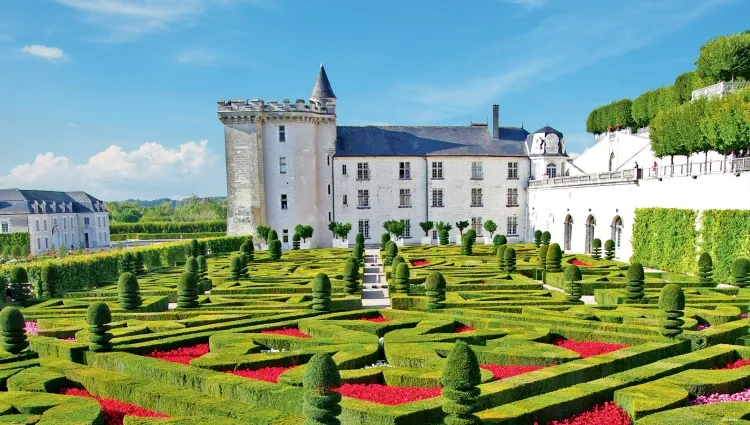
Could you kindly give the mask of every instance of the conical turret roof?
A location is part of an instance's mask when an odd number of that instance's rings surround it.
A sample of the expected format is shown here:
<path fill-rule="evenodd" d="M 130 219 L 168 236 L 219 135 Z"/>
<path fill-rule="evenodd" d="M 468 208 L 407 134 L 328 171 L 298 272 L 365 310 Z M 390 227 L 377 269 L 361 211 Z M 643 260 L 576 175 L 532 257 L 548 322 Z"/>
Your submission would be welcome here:
<path fill-rule="evenodd" d="M 328 98 L 337 99 L 333 91 L 322 63 L 312 92 L 310 96 L 310 100 L 320 100 Z"/>

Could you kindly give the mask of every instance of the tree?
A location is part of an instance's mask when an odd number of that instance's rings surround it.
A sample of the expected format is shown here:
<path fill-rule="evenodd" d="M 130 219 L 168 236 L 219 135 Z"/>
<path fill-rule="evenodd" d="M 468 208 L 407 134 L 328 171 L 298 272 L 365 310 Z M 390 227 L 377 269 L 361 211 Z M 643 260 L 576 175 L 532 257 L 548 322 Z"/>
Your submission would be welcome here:
<path fill-rule="evenodd" d="M 742 33 L 724 36 L 720 36 L 708 42 L 701 47 L 699 56 L 696 62 L 697 70 L 700 76 L 709 83 L 721 81 L 734 81 L 735 78 L 740 78 L 746 80 L 750 80 L 750 34 Z"/>
<path fill-rule="evenodd" d="M 627 274 L 626 296 L 629 302 L 642 302 L 644 298 L 644 286 L 645 275 L 643 267 L 640 263 L 634 262 L 629 266 Z"/>
<path fill-rule="evenodd" d="M 549 246 L 547 253 L 546 262 L 547 271 L 552 272 L 561 272 L 562 270 L 561 264 L 562 256 L 562 251 L 558 243 L 554 243 Z"/>
<path fill-rule="evenodd" d="M 551 233 L 548 231 L 544 231 L 542 234 L 542 236 L 541 241 L 542 245 L 550 245 L 551 239 Z"/>
<path fill-rule="evenodd" d="M 423 221 L 425 222 L 420 222 L 419 225 L 423 231 L 426 237 L 430 236 L 429 235 L 429 231 L 433 229 L 434 225 L 435 224 L 431 221 Z"/>
<path fill-rule="evenodd" d="M 142 302 L 140 294 L 139 284 L 135 275 L 131 273 L 125 272 L 120 275 L 118 282 L 118 299 L 120 307 L 127 310 L 135 309 L 141 306 Z"/>
<path fill-rule="evenodd" d="M 469 221 L 460 221 L 455 223 L 457 228 L 458 229 L 461 236 L 463 235 L 463 230 L 468 227 L 470 226 Z"/>
<path fill-rule="evenodd" d="M 277 240 L 279 240 L 277 231 L 273 229 L 271 229 L 268 233 L 268 244 L 270 245 L 272 241 Z"/>
<path fill-rule="evenodd" d="M 272 229 L 268 226 L 264 225 L 258 225 L 256 228 L 256 235 L 267 244 L 268 242 L 268 237 L 271 230 Z"/>
<path fill-rule="evenodd" d="M 605 259 L 608 260 L 613 260 L 615 257 L 615 244 L 613 240 L 609 239 L 604 243 Z"/>
<path fill-rule="evenodd" d="M 658 308 L 664 312 L 664 317 L 660 322 L 661 327 L 660 331 L 663 336 L 673 338 L 683 332 L 682 327 L 684 321 L 680 318 L 684 315 L 685 301 L 684 293 L 681 288 L 676 284 L 671 283 L 664 286 L 661 291 L 658 302 Z"/>
<path fill-rule="evenodd" d="M 537 248 L 541 245 L 542 241 L 542 236 L 543 232 L 541 230 L 537 229 L 534 233 L 534 244 Z"/>
<path fill-rule="evenodd" d="M 600 239 L 595 237 L 592 241 L 592 257 L 597 260 L 601 258 L 602 244 Z"/>
<path fill-rule="evenodd" d="M 359 243 L 356 243 L 354 247 L 352 256 L 359 262 L 362 262 L 364 259 L 364 245 Z"/>
<path fill-rule="evenodd" d="M 281 243 L 278 239 L 274 239 L 269 242 L 269 260 L 273 261 L 277 261 L 281 258 L 282 252 L 282 248 Z"/>
<path fill-rule="evenodd" d="M 497 247 L 496 258 L 497 258 L 498 266 L 501 271 L 505 271 L 505 259 L 504 254 L 506 249 L 508 248 L 506 244 L 502 244 Z"/>
<path fill-rule="evenodd" d="M 692 91 L 702 87 L 704 85 L 696 69 L 695 71 L 686 72 L 675 78 L 674 87 L 679 103 L 684 103 L 692 100 Z"/>
<path fill-rule="evenodd" d="M 473 254 L 474 237 L 469 231 L 461 237 L 461 251 L 462 255 L 469 256 Z"/>
<path fill-rule="evenodd" d="M 294 229 L 295 233 L 296 234 L 301 238 L 305 243 L 307 239 L 312 237 L 313 233 L 313 227 L 308 225 L 297 224 Z"/>
<path fill-rule="evenodd" d="M 29 347 L 25 330 L 25 320 L 22 313 L 16 307 L 4 307 L 0 313 L 0 329 L 2 333 L 0 340 L 0 348 L 7 352 L 15 355 Z"/>
<path fill-rule="evenodd" d="M 405 222 L 400 220 L 398 220 L 393 223 L 391 227 L 391 233 L 395 235 L 396 239 L 400 239 L 404 234 L 406 229 Z"/>
<path fill-rule="evenodd" d="M 750 260 L 747 258 L 737 258 L 733 263 L 732 269 L 733 275 L 733 279 L 734 285 L 743 288 L 750 284 Z"/>
<path fill-rule="evenodd" d="M 650 125 L 651 131 L 652 149 L 655 155 L 659 157 L 679 155 L 690 155 L 696 152 L 702 152 L 709 149 L 701 131 L 700 124 L 703 118 L 706 104 L 705 100 L 690 102 L 662 110 L 655 116 Z"/>
<path fill-rule="evenodd" d="M 200 243 L 199 243 L 197 239 L 192 239 L 190 242 L 189 248 L 189 252 L 190 256 L 197 258 L 201 253 Z"/>
<path fill-rule="evenodd" d="M 339 404 L 342 397 L 335 389 L 341 386 L 341 378 L 336 364 L 328 353 L 318 353 L 313 356 L 306 366 L 303 378 L 303 387 L 305 391 L 302 412 L 305 418 L 303 425 L 340 425 L 339 416 L 342 410 Z"/>
<path fill-rule="evenodd" d="M 109 331 L 112 320 L 111 312 L 107 304 L 103 302 L 95 302 L 90 304 L 87 310 L 88 337 L 90 350 L 96 352 L 106 352 L 111 351 L 112 345 L 110 342 L 113 336 Z"/>
<path fill-rule="evenodd" d="M 497 229 L 497 224 L 492 220 L 488 220 L 484 223 L 483 227 L 486 231 L 490 233 L 490 237 L 492 238 L 494 233 Z"/>
<path fill-rule="evenodd" d="M 446 293 L 446 283 L 442 274 L 432 270 L 428 275 L 425 281 L 425 294 L 427 297 L 427 310 L 434 310 L 444 308 L 444 302 L 446 298 L 445 291 Z"/>
<path fill-rule="evenodd" d="M 443 385 L 442 396 L 447 399 L 442 408 L 446 414 L 445 425 L 478 425 L 483 422 L 474 414 L 477 408 L 477 402 L 480 391 L 478 386 L 481 382 L 481 375 L 478 358 L 468 344 L 459 340 L 454 345 L 447 357 L 443 371 L 441 381 Z"/>
<path fill-rule="evenodd" d="M 384 251 L 388 242 L 391 241 L 390 234 L 389 232 L 385 232 L 381 234 L 381 238 L 380 249 L 382 251 Z"/>
<path fill-rule="evenodd" d="M 353 294 L 357 292 L 359 285 L 359 279 L 360 275 L 359 270 L 359 261 L 353 257 L 349 257 L 345 262 L 344 269 L 344 273 L 343 273 L 345 289 L 348 294 Z"/>
<path fill-rule="evenodd" d="M 713 284 L 712 276 L 713 274 L 713 264 L 711 256 L 708 253 L 704 252 L 699 256 L 698 265 L 698 274 L 701 283 L 705 285 L 709 285 Z"/>
<path fill-rule="evenodd" d="M 351 223 L 336 223 L 335 227 L 333 231 L 334 235 L 342 240 L 342 241 L 346 239 L 352 227 Z"/>
<path fill-rule="evenodd" d="M 133 256 L 134 258 L 134 271 L 136 275 L 144 275 L 145 273 L 144 260 L 143 255 L 141 251 L 135 251 Z"/>
<path fill-rule="evenodd" d="M 742 149 L 747 150 L 750 145 L 750 89 L 744 89 L 736 92 L 727 94 L 720 98 L 714 98 L 706 103 L 703 117 L 699 125 L 700 130 L 706 145 L 712 149 L 725 154 Z"/>
<path fill-rule="evenodd" d="M 441 230 L 445 230 L 449 232 L 451 229 L 452 231 L 452 225 L 451 225 L 448 223 L 441 221 L 435 225 L 436 230 L 440 231 Z"/>
<path fill-rule="evenodd" d="M 580 282 L 582 279 L 582 274 L 580 268 L 575 265 L 569 265 L 565 268 L 564 275 L 564 281 L 567 283 L 566 302 L 573 303 L 579 303 L 582 295 L 582 290 Z"/>
<path fill-rule="evenodd" d="M 121 256 L 120 265 L 120 272 L 128 272 L 132 273 L 135 271 L 134 258 L 131 252 L 127 251 Z"/>
<path fill-rule="evenodd" d="M 511 273 L 515 272 L 516 268 L 516 253 L 514 248 L 509 247 L 504 250 L 503 258 L 504 260 L 504 272 L 505 270 L 510 278 Z"/>
<path fill-rule="evenodd" d="M 355 238 L 355 242 L 356 244 L 364 246 L 365 240 L 364 236 L 362 232 L 358 232 Z"/>
<path fill-rule="evenodd" d="M 55 266 L 51 264 L 47 264 L 42 267 L 41 275 L 41 279 L 43 284 L 43 292 L 47 297 L 54 298 L 57 292 L 56 284 L 57 280 L 57 275 Z"/>
<path fill-rule="evenodd" d="M 318 312 L 329 312 L 331 308 L 331 283 L 329 277 L 324 273 L 319 273 L 314 278 L 312 282 L 312 295 L 313 299 L 312 304 L 312 309 Z"/>
<path fill-rule="evenodd" d="M 395 269 L 395 286 L 396 292 L 400 293 L 404 293 L 408 294 L 410 282 L 410 271 L 409 267 L 405 262 L 401 262 Z"/>
<path fill-rule="evenodd" d="M 184 271 L 179 277 L 177 291 L 177 308 L 195 308 L 199 306 L 198 298 L 199 294 L 196 275 L 188 271 Z"/>

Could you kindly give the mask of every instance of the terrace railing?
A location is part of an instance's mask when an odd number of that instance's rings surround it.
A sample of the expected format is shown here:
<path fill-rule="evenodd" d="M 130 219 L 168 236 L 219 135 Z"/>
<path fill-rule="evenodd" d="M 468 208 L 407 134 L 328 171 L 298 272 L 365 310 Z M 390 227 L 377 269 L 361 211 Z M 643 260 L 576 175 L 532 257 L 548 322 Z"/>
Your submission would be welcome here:
<path fill-rule="evenodd" d="M 748 87 L 750 87 L 750 82 L 738 81 L 733 82 L 721 82 L 705 87 L 692 91 L 691 101 L 702 97 L 707 97 L 722 96 L 726 93 Z"/>

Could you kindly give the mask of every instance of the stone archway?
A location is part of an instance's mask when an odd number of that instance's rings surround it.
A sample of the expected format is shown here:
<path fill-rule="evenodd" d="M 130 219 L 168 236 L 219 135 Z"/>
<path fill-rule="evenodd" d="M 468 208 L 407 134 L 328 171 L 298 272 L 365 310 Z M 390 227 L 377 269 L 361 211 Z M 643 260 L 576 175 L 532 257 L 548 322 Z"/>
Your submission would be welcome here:
<path fill-rule="evenodd" d="M 585 253 L 590 255 L 594 237 L 596 222 L 595 218 L 592 214 L 587 217 L 586 223 L 585 246 Z"/>
<path fill-rule="evenodd" d="M 573 221 L 572 217 L 569 213 L 565 218 L 564 225 L 564 245 L 563 249 L 566 251 L 570 251 L 572 242 L 571 241 L 572 237 Z"/>
<path fill-rule="evenodd" d="M 61 244 L 61 239 L 60 232 L 59 228 L 56 226 L 52 228 L 52 248 L 59 248 Z"/>

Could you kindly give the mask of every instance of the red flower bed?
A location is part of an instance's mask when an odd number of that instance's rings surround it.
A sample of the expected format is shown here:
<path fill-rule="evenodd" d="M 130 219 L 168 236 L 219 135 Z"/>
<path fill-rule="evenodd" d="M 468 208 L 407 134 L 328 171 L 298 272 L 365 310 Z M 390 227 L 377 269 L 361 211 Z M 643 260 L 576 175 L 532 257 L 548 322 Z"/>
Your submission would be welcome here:
<path fill-rule="evenodd" d="M 573 259 L 570 264 L 575 265 L 579 267 L 588 267 L 592 266 L 588 264 L 583 262 L 576 259 Z"/>
<path fill-rule="evenodd" d="M 554 345 L 565 348 L 569 350 L 574 351 L 580 354 L 582 358 L 586 358 L 619 350 L 620 349 L 630 347 L 627 345 L 615 344 L 587 341 L 583 341 L 567 340 L 560 338 L 553 341 Z"/>
<path fill-rule="evenodd" d="M 750 360 L 746 359 L 741 359 L 734 362 L 730 361 L 726 365 L 723 369 L 734 369 L 746 366 L 750 366 Z"/>
<path fill-rule="evenodd" d="M 455 329 L 455 333 L 461 333 L 475 331 L 476 329 L 466 325 L 460 324 L 458 325 L 457 325 Z"/>
<path fill-rule="evenodd" d="M 522 374 L 544 368 L 544 366 L 530 366 L 508 365 L 481 364 L 480 367 L 492 373 L 495 380 L 498 380 Z"/>
<path fill-rule="evenodd" d="M 209 344 L 197 344 L 199 345 L 178 348 L 173 350 L 165 351 L 153 351 L 146 356 L 152 357 L 171 362 L 180 363 L 180 364 L 189 365 L 190 361 L 196 358 L 203 356 L 209 352 Z"/>
<path fill-rule="evenodd" d="M 268 382 L 277 383 L 280 375 L 284 372 L 297 366 L 287 366 L 285 367 L 266 367 L 254 370 L 243 370 L 225 371 L 227 373 L 247 378 L 260 380 Z"/>
<path fill-rule="evenodd" d="M 442 390 L 440 387 L 429 388 L 415 387 L 404 387 L 388 386 L 377 384 L 350 384 L 346 383 L 335 390 L 343 396 L 386 405 L 396 405 L 418 401 L 439 396 Z"/>
<path fill-rule="evenodd" d="M 389 322 L 392 320 L 381 316 L 377 316 L 379 317 L 363 318 L 353 319 L 351 320 L 366 321 L 374 323 L 380 323 Z"/>
<path fill-rule="evenodd" d="M 62 395 L 88 397 L 94 399 L 99 402 L 102 410 L 105 425 L 122 425 L 125 414 L 138 417 L 157 418 L 167 418 L 170 416 L 157 412 L 147 410 L 140 406 L 129 404 L 113 399 L 103 398 L 92 395 L 87 391 L 73 388 L 63 388 L 60 393 Z"/>
<path fill-rule="evenodd" d="M 410 264 L 414 267 L 424 266 L 430 264 L 430 262 L 424 259 L 420 259 L 416 260 L 410 260 Z"/>
<path fill-rule="evenodd" d="M 597 405 L 585 412 L 575 415 L 563 420 L 557 421 L 557 420 L 549 422 L 547 425 L 629 425 L 632 423 L 629 415 L 613 402 L 607 402 L 602 405 Z"/>
<path fill-rule="evenodd" d="M 263 330 L 262 333 L 265 334 L 274 334 L 279 335 L 290 336 L 300 338 L 310 338 L 310 335 L 303 333 L 297 328 L 281 328 L 283 329 L 271 330 Z"/>

